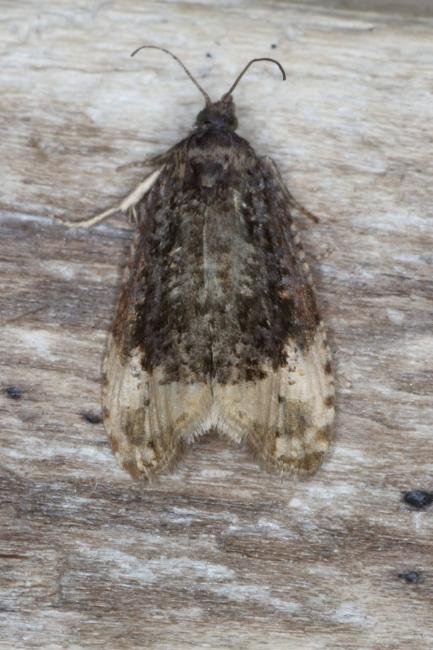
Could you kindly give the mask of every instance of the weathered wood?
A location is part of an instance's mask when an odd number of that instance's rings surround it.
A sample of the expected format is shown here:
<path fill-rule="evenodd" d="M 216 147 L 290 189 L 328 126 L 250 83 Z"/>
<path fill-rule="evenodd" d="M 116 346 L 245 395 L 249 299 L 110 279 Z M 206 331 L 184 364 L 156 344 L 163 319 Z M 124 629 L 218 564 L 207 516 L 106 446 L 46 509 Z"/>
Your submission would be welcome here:
<path fill-rule="evenodd" d="M 188 3 L 155 2 L 75 3 L 60 0 L 2 2 L 1 222 L 2 238 L 1 434 L 2 440 L 1 503 L 0 648 L 221 648 L 427 650 L 433 646 L 433 508 L 418 513 L 401 501 L 404 489 L 433 489 L 432 328 L 432 147 L 433 22 L 394 15 L 337 11 L 272 2 Z M 99 422 L 100 364 L 121 273 L 131 238 L 131 228 L 119 217 L 88 231 L 70 231 L 51 217 L 83 218 L 112 205 L 142 178 L 139 168 L 117 170 L 118 166 L 162 152 L 187 133 L 201 105 L 201 97 L 174 62 L 151 50 L 130 61 L 128 53 L 145 41 L 170 47 L 182 56 L 214 98 L 226 90 L 240 68 L 252 56 L 276 55 L 288 69 L 286 85 L 270 67 L 254 68 L 236 92 L 240 131 L 260 153 L 273 155 L 294 195 L 321 218 L 319 225 L 299 221 L 336 359 L 338 386 L 337 438 L 333 453 L 316 478 L 296 483 L 266 474 L 244 452 L 210 436 L 194 445 L 175 472 L 148 486 L 135 483 L 116 465 Z"/>

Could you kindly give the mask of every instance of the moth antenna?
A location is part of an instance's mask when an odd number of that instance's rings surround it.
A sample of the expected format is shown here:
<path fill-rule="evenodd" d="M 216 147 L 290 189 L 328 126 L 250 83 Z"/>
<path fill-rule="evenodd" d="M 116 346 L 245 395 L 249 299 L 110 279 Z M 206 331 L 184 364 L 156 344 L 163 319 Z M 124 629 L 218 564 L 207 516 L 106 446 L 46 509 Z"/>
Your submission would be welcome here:
<path fill-rule="evenodd" d="M 167 54 L 177 61 L 186 73 L 190 79 L 202 94 L 205 98 L 206 106 L 212 103 L 210 98 L 206 91 L 202 88 L 198 82 L 180 59 L 174 54 L 168 50 L 164 48 L 158 46 L 148 45 L 143 45 L 138 48 L 132 52 L 131 57 L 135 56 L 140 50 L 145 49 L 156 49 L 161 51 Z"/>
<path fill-rule="evenodd" d="M 274 59 L 265 57 L 263 58 L 256 58 L 251 60 L 244 68 L 238 76 L 233 84 L 227 93 L 225 93 L 224 98 L 225 98 L 232 94 L 237 85 L 243 76 L 251 65 L 257 62 L 264 61 L 268 61 L 273 63 L 277 65 L 280 70 L 282 74 L 283 80 L 286 80 L 286 74 L 281 64 Z"/>

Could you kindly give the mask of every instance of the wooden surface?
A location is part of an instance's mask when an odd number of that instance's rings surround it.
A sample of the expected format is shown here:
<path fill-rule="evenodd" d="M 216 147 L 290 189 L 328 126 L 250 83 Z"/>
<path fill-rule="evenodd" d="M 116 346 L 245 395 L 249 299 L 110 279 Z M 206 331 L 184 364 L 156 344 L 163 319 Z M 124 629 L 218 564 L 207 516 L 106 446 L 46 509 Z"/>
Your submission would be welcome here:
<path fill-rule="evenodd" d="M 1 52 L 1 358 L 1 499 L 0 648 L 304 649 L 425 650 L 433 648 L 433 508 L 418 513 L 402 502 L 402 490 L 432 488 L 433 452 L 432 221 L 433 21 L 390 14 L 346 12 L 285 3 L 228 1 L 217 6 L 207 2 L 112 2 L 1 0 Z M 141 180 L 141 169 L 117 167 L 161 152 L 187 134 L 201 105 L 200 95 L 173 61 L 156 52 L 143 52 L 133 61 L 128 53 L 144 42 L 167 46 L 182 56 L 214 98 L 226 91 L 242 65 L 251 57 L 275 55 L 288 68 L 285 85 L 271 66 L 252 69 L 236 92 L 240 131 L 260 153 L 274 156 L 293 194 L 322 219 L 317 225 L 298 220 L 334 352 L 338 385 L 336 447 L 317 477 L 297 483 L 266 474 L 244 452 L 210 436 L 194 445 L 175 472 L 148 486 L 134 483 L 116 464 L 99 420 L 100 364 L 132 228 L 120 217 L 90 231 L 70 231 L 52 217 L 83 218 L 111 205 Z"/>

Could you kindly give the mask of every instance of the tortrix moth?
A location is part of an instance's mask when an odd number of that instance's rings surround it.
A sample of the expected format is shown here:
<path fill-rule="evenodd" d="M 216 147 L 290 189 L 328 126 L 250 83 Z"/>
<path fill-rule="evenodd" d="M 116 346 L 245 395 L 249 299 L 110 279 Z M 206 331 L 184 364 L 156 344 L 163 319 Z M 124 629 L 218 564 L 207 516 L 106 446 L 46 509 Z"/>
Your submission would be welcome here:
<path fill-rule="evenodd" d="M 329 350 L 313 293 L 311 277 L 292 217 L 293 210 L 304 211 L 284 185 L 275 164 L 268 158 L 258 157 L 248 142 L 235 133 L 237 122 L 232 92 L 245 72 L 255 61 L 273 61 L 286 78 L 279 62 L 266 58 L 251 60 L 222 99 L 214 103 L 175 54 L 155 47 L 175 58 L 205 98 L 205 104 L 190 135 L 153 161 L 155 169 L 120 205 L 84 223 L 91 226 L 118 210 L 128 213 L 136 224 L 137 232 L 127 274 L 120 296 L 104 364 L 102 397 L 104 423 L 119 463 L 136 478 L 148 478 L 173 465 L 183 446 L 213 428 L 237 443 L 245 442 L 258 460 L 270 470 L 308 475 L 318 468 L 329 446 L 334 412 L 334 391 Z"/>

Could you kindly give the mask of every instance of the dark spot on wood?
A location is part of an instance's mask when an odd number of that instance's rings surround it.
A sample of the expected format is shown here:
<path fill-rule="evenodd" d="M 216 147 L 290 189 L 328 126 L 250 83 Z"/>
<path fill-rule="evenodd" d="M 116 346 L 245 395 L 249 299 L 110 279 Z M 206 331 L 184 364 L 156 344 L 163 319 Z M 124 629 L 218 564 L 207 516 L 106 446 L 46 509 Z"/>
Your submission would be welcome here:
<path fill-rule="evenodd" d="M 324 368 L 325 373 L 327 374 L 331 374 L 332 372 L 332 365 L 330 361 L 328 360 L 325 365 Z"/>
<path fill-rule="evenodd" d="M 118 441 L 114 438 L 110 438 L 111 447 L 112 451 L 114 454 L 118 452 L 119 448 L 119 444 Z"/>
<path fill-rule="evenodd" d="M 12 553 L 0 553 L 0 558 L 3 559 L 10 559 L 27 560 L 29 556 L 27 555 L 23 555 Z"/>
<path fill-rule="evenodd" d="M 11 399 L 18 400 L 22 398 L 23 394 L 23 390 L 20 388 L 16 386 L 7 386 L 4 391 L 5 395 Z"/>
<path fill-rule="evenodd" d="M 286 401 L 286 398 L 284 396 L 280 395 L 278 395 L 278 399 L 279 403 L 282 403 Z"/>
<path fill-rule="evenodd" d="M 82 412 L 81 415 L 84 420 L 92 424 L 99 424 L 103 421 L 101 415 L 94 412 Z"/>
<path fill-rule="evenodd" d="M 330 395 L 325 398 L 324 403 L 327 408 L 330 408 L 334 406 L 335 404 L 335 400 L 334 396 Z"/>
<path fill-rule="evenodd" d="M 275 49 L 277 48 L 277 44 L 273 43 L 272 45 L 271 43 L 271 49 Z"/>
<path fill-rule="evenodd" d="M 403 499 L 405 503 L 417 509 L 421 509 L 430 505 L 433 503 L 433 493 L 421 490 L 411 490 L 403 493 Z"/>
<path fill-rule="evenodd" d="M 206 55 L 207 58 L 212 58 L 212 54 L 209 52 L 207 52 Z"/>
<path fill-rule="evenodd" d="M 110 416 L 110 412 L 108 408 L 106 407 L 104 407 L 102 413 L 103 419 L 108 419 Z"/>
<path fill-rule="evenodd" d="M 423 577 L 421 572 L 420 572 L 413 570 L 409 570 L 411 571 L 402 572 L 398 574 L 399 578 L 407 583 L 412 584 L 416 584 L 422 582 Z"/>

